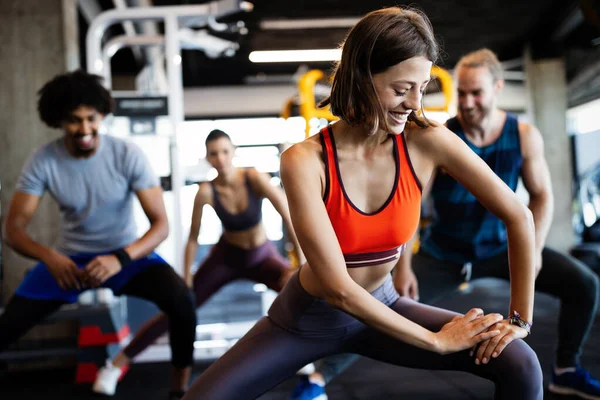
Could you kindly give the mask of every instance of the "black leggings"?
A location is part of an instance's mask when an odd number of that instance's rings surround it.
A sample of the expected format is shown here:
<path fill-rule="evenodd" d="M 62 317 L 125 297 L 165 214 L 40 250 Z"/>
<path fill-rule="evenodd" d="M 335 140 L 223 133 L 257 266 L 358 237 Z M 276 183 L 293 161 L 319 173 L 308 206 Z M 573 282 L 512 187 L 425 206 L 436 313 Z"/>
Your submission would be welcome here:
<path fill-rule="evenodd" d="M 161 263 L 147 267 L 129 280 L 116 295 L 127 295 L 137 297 L 151 302 L 169 316 L 170 326 L 170 340 L 172 355 L 172 364 L 179 369 L 193 364 L 193 344 L 195 339 L 196 319 L 194 303 L 192 296 L 184 282 L 169 265 Z M 26 333 L 32 327 L 67 303 L 62 300 L 47 300 L 33 299 L 15 294 L 9 301 L 0 317 L 0 351 L 4 350 Z"/>
<path fill-rule="evenodd" d="M 182 400 L 239 400 L 254 399 L 292 375 L 301 367 L 317 359 L 339 353 L 355 353 L 388 363 L 412 368 L 465 371 L 492 380 L 496 385 L 495 400 L 541 400 L 543 395 L 541 367 L 535 354 L 524 341 L 518 340 L 509 344 L 499 357 L 491 360 L 488 364 L 476 365 L 468 350 L 446 355 L 442 355 L 421 349 L 398 340 L 363 324 L 349 315 L 328 305 L 325 301 L 313 297 L 304 290 L 295 273 L 269 310 L 269 316 L 262 319 L 228 351 L 208 368 L 192 385 Z M 390 279 L 384 285 L 372 292 L 373 296 L 399 314 L 432 331 L 439 331 L 442 326 L 452 320 L 456 313 L 418 303 L 406 298 L 398 298 Z"/>

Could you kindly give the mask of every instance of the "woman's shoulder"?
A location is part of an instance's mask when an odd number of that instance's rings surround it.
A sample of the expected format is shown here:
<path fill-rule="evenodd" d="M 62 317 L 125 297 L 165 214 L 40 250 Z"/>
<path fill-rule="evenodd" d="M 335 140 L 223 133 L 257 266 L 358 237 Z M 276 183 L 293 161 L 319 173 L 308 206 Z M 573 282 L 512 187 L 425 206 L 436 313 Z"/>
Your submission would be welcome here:
<path fill-rule="evenodd" d="M 264 195 L 264 188 L 271 185 L 270 182 L 270 175 L 267 173 L 258 171 L 255 167 L 242 168 L 242 172 L 245 176 L 245 178 L 250 185 L 250 187 L 255 194 L 260 196 Z"/>
<path fill-rule="evenodd" d="M 281 171 L 284 175 L 289 173 L 296 174 L 311 174 L 323 171 L 323 165 L 322 148 L 319 133 L 291 146 L 282 153 L 281 158 Z"/>
<path fill-rule="evenodd" d="M 205 181 L 199 183 L 195 201 L 196 203 L 209 204 L 213 194 L 212 184 L 212 181 Z"/>
<path fill-rule="evenodd" d="M 296 163 L 305 164 L 309 164 L 319 159 L 322 153 L 322 148 L 319 133 L 291 146 L 282 153 L 282 162 L 286 162 L 296 164 Z"/>
<path fill-rule="evenodd" d="M 241 168 L 242 174 L 246 176 L 245 177 L 251 181 L 252 181 L 260 177 L 262 173 L 258 171 L 255 167 L 243 167 L 245 168 Z"/>
<path fill-rule="evenodd" d="M 429 124 L 425 127 L 419 126 L 413 122 L 407 123 L 404 133 L 407 142 L 411 145 L 416 146 L 424 150 L 430 150 L 432 146 L 436 146 L 442 143 L 445 138 L 449 137 L 450 132 L 447 127 L 437 121 L 429 120 Z"/>

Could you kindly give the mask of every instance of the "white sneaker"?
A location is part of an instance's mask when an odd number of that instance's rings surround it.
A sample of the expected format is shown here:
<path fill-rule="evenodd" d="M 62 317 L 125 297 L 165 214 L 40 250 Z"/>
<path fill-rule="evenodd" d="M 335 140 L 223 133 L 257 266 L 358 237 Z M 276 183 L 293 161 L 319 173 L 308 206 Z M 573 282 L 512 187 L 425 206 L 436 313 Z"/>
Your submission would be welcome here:
<path fill-rule="evenodd" d="M 107 360 L 106 366 L 100 369 L 97 376 L 92 388 L 93 392 L 103 394 L 109 396 L 113 396 L 115 393 L 118 380 L 122 372 L 120 368 L 113 366 L 111 362 Z"/>
<path fill-rule="evenodd" d="M 309 375 L 315 372 L 315 367 L 313 363 L 312 363 L 305 365 L 305 366 L 296 372 L 296 374 L 301 375 Z"/>

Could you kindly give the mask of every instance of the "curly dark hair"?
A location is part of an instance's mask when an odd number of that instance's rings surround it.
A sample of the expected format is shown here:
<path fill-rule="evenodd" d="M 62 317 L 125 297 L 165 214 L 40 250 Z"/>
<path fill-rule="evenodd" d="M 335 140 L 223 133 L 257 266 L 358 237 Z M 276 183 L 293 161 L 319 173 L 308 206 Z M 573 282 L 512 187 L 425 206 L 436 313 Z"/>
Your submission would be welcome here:
<path fill-rule="evenodd" d="M 42 121 L 50 127 L 57 128 L 61 127 L 61 122 L 67 118 L 73 110 L 83 105 L 95 108 L 101 114 L 106 115 L 112 112 L 114 105 L 114 101 L 108 90 L 102 86 L 102 77 L 92 74 L 90 74 L 80 69 L 75 71 L 57 76 L 43 86 L 38 92 L 39 97 L 37 106 L 39 115 Z"/>

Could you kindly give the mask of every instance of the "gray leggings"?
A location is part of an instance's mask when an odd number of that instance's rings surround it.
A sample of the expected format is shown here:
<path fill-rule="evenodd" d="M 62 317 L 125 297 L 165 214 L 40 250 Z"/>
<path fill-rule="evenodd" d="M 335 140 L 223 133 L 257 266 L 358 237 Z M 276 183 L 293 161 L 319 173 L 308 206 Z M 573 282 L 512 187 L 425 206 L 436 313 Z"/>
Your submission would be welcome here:
<path fill-rule="evenodd" d="M 193 384 L 183 399 L 240 400 L 256 398 L 289 377 L 306 364 L 320 358 L 340 353 L 354 353 L 392 364 L 411 368 L 466 371 L 495 382 L 495 399 L 530 400 L 542 399 L 542 374 L 538 359 L 529 346 L 520 340 L 512 342 L 500 356 L 486 365 L 476 365 L 467 351 L 442 356 L 404 343 L 365 325 L 351 316 L 310 295 L 304 290 L 295 273 L 269 310 L 269 316 L 262 319 L 226 353 L 209 367 Z M 433 331 L 437 331 L 458 314 L 398 297 L 390 278 L 381 287 L 372 292 L 373 296 L 403 316 Z"/>
<path fill-rule="evenodd" d="M 593 324 L 597 310 L 599 293 L 599 280 L 597 275 L 584 264 L 570 256 L 545 248 L 542 254 L 542 268 L 536 281 L 536 291 L 549 294 L 560 299 L 560 309 L 558 327 L 558 342 L 556 350 L 556 365 L 560 367 L 569 367 L 578 364 L 583 345 Z M 412 267 L 418 281 L 420 301 L 427 304 L 435 303 L 457 290 L 458 286 L 465 281 L 462 264 L 453 264 L 439 260 L 421 251 L 412 257 Z M 490 277 L 509 280 L 508 254 L 504 252 L 496 256 L 473 263 L 471 279 Z M 352 354 L 341 354 L 319 361 L 316 365 L 317 371 L 323 375 L 327 384 L 359 358 Z"/>

